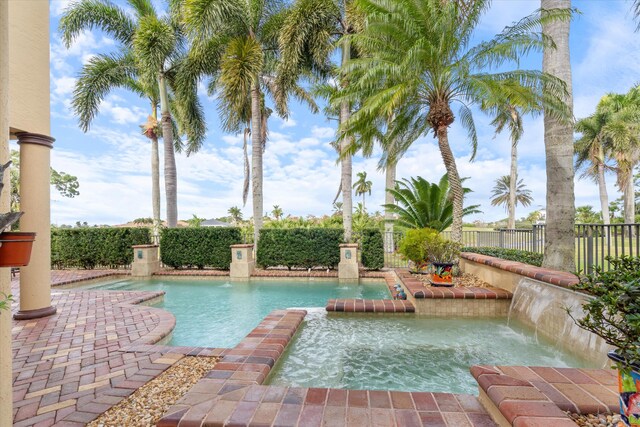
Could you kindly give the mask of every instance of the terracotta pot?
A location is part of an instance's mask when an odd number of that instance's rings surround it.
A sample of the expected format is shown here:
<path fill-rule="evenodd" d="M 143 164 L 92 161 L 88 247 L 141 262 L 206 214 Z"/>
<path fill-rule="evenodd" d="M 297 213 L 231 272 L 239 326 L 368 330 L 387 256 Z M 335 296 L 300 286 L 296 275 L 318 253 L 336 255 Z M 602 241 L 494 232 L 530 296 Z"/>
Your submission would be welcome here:
<path fill-rule="evenodd" d="M 30 258 L 32 246 L 36 233 L 30 232 L 5 232 L 0 234 L 0 267 L 19 267 L 28 265 Z"/>
<path fill-rule="evenodd" d="M 628 426 L 640 426 L 640 367 L 634 365 L 629 372 L 618 371 L 619 398 L 621 421 L 619 427 Z M 612 360 L 620 363 L 625 361 L 621 357 L 614 352 L 609 352 L 608 356 Z"/>

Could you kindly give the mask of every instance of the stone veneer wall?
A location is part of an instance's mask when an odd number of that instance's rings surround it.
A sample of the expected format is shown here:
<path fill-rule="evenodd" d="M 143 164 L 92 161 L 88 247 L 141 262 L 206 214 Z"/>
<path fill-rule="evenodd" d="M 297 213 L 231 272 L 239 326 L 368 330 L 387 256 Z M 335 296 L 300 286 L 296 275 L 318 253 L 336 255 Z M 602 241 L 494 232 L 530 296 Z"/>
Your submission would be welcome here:
<path fill-rule="evenodd" d="M 571 285 L 577 283 L 578 279 L 575 275 L 546 269 L 525 264 L 472 253 L 462 253 L 461 258 L 461 271 L 473 274 L 494 286 L 513 292 L 513 298 L 509 312 L 509 316 L 535 329 L 536 333 L 551 341 L 556 345 L 575 355 L 602 366 L 606 365 L 608 360 L 606 354 L 609 348 L 601 338 L 578 327 L 568 314 L 568 308 L 577 319 L 583 315 L 581 306 L 590 296 L 569 289 Z"/>

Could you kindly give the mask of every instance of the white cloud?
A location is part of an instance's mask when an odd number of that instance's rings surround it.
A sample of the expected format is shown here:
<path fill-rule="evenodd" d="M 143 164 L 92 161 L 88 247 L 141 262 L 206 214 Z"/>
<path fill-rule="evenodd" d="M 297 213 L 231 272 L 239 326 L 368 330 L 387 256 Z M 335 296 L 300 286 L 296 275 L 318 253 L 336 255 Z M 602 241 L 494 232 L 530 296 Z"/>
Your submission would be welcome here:
<path fill-rule="evenodd" d="M 67 95 L 72 93 L 77 79 L 70 77 L 61 77 L 53 80 L 54 90 L 53 90 L 55 94 L 60 96 Z"/>
<path fill-rule="evenodd" d="M 332 138 L 335 136 L 336 130 L 333 128 L 329 127 L 325 127 L 313 126 L 311 129 L 311 133 L 314 137 L 322 139 Z"/>

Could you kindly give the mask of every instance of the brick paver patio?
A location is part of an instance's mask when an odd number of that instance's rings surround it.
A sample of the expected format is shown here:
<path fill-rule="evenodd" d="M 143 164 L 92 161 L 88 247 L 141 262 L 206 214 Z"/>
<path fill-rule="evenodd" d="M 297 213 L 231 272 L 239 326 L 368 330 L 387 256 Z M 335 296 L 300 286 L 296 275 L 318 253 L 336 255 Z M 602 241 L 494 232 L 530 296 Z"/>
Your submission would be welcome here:
<path fill-rule="evenodd" d="M 136 304 L 163 296 L 163 292 L 120 292 L 60 290 L 53 288 L 52 302 L 57 308 L 57 313 L 47 318 L 12 322 L 14 426 L 47 426 L 54 425 L 81 426 L 92 420 L 184 356 L 180 354 L 164 354 L 161 346 L 146 352 L 126 352 L 126 346 L 156 343 L 170 333 L 175 323 L 174 316 L 163 310 Z M 59 284 L 123 274 L 123 271 L 57 271 L 52 273 L 52 282 Z M 12 290 L 15 295 L 19 294 L 17 278 L 12 281 Z M 17 303 L 12 309 L 17 310 Z"/>

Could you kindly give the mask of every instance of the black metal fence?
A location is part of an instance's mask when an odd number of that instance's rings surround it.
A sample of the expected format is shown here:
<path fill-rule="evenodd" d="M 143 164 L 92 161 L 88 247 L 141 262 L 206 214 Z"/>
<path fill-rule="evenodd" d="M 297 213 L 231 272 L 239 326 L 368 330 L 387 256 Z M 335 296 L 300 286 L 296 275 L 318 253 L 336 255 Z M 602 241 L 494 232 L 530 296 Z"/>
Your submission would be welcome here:
<path fill-rule="evenodd" d="M 605 258 L 609 256 L 616 258 L 624 255 L 640 256 L 640 224 L 576 224 L 575 229 L 575 239 L 576 267 L 578 271 L 589 273 L 593 272 L 596 265 L 606 271 L 610 268 L 609 263 Z M 545 224 L 533 225 L 531 229 L 519 229 L 511 230 L 507 229 L 463 231 L 462 240 L 462 245 L 466 247 L 493 247 L 522 250 L 540 253 L 544 253 L 546 229 Z M 403 237 L 401 232 L 387 233 L 385 235 L 385 267 L 393 268 L 406 267 L 407 263 L 396 253 L 399 240 Z M 447 238 L 451 237 L 451 231 L 443 231 L 442 235 Z"/>

